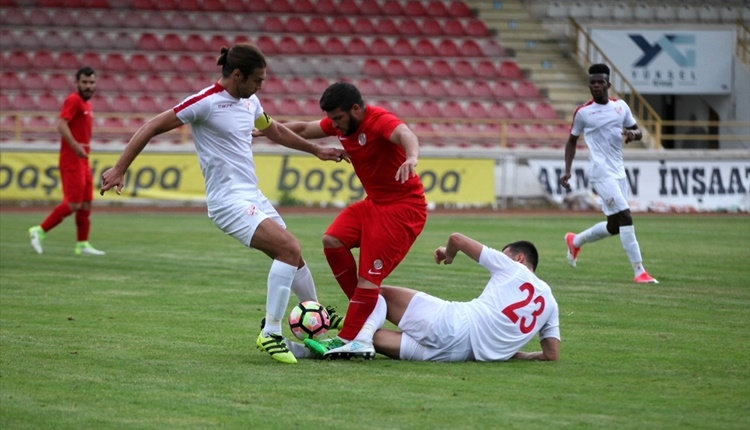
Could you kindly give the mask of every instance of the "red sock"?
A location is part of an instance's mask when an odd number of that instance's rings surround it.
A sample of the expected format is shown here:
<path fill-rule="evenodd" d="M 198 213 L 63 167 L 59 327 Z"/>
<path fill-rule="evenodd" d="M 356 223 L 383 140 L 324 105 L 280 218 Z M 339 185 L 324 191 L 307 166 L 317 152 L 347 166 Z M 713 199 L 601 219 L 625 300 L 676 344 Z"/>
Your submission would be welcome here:
<path fill-rule="evenodd" d="M 352 340 L 355 338 L 374 309 L 378 301 L 379 288 L 370 289 L 368 288 L 356 288 L 353 297 L 351 298 L 344 322 L 344 327 L 338 335 L 341 339 L 348 340 Z"/>
<path fill-rule="evenodd" d="M 69 206 L 66 202 L 62 202 L 62 203 L 55 207 L 45 220 L 40 225 L 45 232 L 47 232 L 62 222 L 65 218 L 73 213 Z"/>
<path fill-rule="evenodd" d="M 77 240 L 80 242 L 84 241 L 88 241 L 90 229 L 90 210 L 78 210 L 76 213 L 76 218 L 75 218 L 77 229 Z"/>
<path fill-rule="evenodd" d="M 358 278 L 356 262 L 350 250 L 344 247 L 336 248 L 324 248 L 324 253 L 336 280 L 347 297 L 351 299 L 355 292 L 358 282 Z"/>

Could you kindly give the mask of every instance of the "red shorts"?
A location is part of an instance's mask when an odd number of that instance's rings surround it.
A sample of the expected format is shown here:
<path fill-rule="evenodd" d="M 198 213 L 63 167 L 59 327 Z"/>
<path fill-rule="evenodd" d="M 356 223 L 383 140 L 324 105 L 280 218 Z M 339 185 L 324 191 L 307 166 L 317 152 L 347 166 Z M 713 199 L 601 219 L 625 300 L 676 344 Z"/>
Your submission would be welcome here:
<path fill-rule="evenodd" d="M 329 227 L 325 234 L 336 238 L 342 242 L 350 249 L 360 247 L 358 275 L 379 286 L 382 282 L 398 265 L 406 255 L 425 225 L 427 215 L 426 202 L 417 200 L 387 204 L 375 204 L 369 198 L 349 206 L 340 213 Z"/>
<path fill-rule="evenodd" d="M 62 183 L 63 195 L 63 200 L 68 203 L 74 203 L 91 202 L 93 199 L 93 180 L 91 170 L 86 159 L 82 159 L 78 165 L 72 165 L 68 164 L 64 166 L 60 166 L 60 175 Z"/>

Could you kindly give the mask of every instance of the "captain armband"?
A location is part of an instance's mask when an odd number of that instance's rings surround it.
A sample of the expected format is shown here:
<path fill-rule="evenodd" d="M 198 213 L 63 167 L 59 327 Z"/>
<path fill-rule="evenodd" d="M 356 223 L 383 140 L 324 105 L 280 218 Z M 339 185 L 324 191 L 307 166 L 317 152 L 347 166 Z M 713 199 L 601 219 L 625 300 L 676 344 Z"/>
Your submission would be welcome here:
<path fill-rule="evenodd" d="M 271 117 L 266 113 L 264 111 L 261 116 L 256 119 L 254 124 L 256 129 L 262 131 L 266 129 L 271 125 L 272 121 Z"/>

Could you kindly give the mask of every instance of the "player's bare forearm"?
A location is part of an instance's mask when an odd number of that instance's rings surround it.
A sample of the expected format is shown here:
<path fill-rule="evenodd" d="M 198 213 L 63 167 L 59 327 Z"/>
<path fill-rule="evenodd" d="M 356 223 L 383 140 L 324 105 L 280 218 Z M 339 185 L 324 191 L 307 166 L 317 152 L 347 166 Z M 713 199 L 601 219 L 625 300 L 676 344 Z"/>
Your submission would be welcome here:
<path fill-rule="evenodd" d="M 476 261 L 479 261 L 479 258 L 484 247 L 483 244 L 460 233 L 453 233 L 449 238 L 446 247 L 446 254 L 453 260 L 456 254 L 460 251 Z"/>
<path fill-rule="evenodd" d="M 540 342 L 543 351 L 527 352 L 518 351 L 511 359 L 524 360 L 547 361 L 559 361 L 559 340 L 554 338 L 546 338 L 540 341 Z"/>
<path fill-rule="evenodd" d="M 310 122 L 295 121 L 291 122 L 286 122 L 282 124 L 294 133 L 305 139 L 318 139 L 326 137 L 327 135 L 322 129 L 319 124 L 319 121 Z"/>

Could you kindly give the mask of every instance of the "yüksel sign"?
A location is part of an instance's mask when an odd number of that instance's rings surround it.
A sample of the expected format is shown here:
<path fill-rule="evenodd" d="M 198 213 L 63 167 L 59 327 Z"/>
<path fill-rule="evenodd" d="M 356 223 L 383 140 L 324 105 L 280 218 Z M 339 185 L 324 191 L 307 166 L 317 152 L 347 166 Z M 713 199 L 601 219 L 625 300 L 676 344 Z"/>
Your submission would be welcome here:
<path fill-rule="evenodd" d="M 661 30 L 627 29 L 592 29 L 590 33 L 592 39 L 639 93 L 647 94 L 729 94 L 732 86 L 732 69 L 735 38 L 734 31 L 724 30 L 681 30 L 677 29 Z M 619 92 L 623 88 L 616 88 Z"/>

